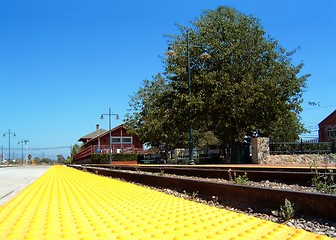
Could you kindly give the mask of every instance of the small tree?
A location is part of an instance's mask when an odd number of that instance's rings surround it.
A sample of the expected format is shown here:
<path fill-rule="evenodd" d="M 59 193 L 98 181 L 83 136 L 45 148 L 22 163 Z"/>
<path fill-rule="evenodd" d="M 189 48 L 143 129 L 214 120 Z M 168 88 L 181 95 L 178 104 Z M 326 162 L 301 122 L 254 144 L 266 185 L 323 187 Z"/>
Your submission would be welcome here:
<path fill-rule="evenodd" d="M 73 145 L 71 149 L 71 157 L 70 155 L 71 161 L 72 161 L 75 155 L 80 151 L 81 151 L 82 147 L 82 145 L 76 143 L 76 144 Z"/>
<path fill-rule="evenodd" d="M 65 159 L 63 156 L 64 155 L 60 155 L 60 154 L 56 156 L 57 158 L 57 163 L 63 164 L 63 162 L 64 164 L 66 160 Z"/>

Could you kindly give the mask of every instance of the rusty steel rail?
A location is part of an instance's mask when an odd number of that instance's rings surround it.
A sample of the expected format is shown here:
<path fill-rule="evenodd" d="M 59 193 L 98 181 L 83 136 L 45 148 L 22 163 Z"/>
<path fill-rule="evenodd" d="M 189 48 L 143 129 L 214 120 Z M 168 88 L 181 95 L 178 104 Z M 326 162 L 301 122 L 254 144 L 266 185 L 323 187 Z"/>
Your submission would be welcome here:
<path fill-rule="evenodd" d="M 234 179 L 234 175 L 239 176 L 243 175 L 246 173 L 249 180 L 257 182 L 264 181 L 268 180 L 268 181 L 285 183 L 286 184 L 296 184 L 306 186 L 311 186 L 312 182 L 312 178 L 316 175 L 316 172 L 311 169 L 298 169 L 301 171 L 294 171 L 297 169 L 289 169 L 289 171 L 282 169 L 279 170 L 267 168 L 266 169 L 260 168 L 230 168 L 226 168 L 220 167 L 216 168 L 204 167 L 180 167 L 163 165 L 159 166 L 139 166 L 122 165 L 118 166 L 113 166 L 114 169 L 149 172 L 156 173 L 165 172 L 163 173 L 172 174 L 184 176 L 191 176 L 205 178 L 219 178 L 229 180 Z M 100 165 L 99 167 L 106 168 L 110 169 L 112 165 Z M 324 174 L 333 174 L 336 179 L 336 174 L 333 169 L 334 172 L 329 172 Z M 319 169 L 318 173 L 321 173 L 326 170 Z M 87 165 L 94 167 L 98 165 Z"/>
<path fill-rule="evenodd" d="M 298 214 L 302 214 L 336 220 L 336 195 L 301 192 L 263 188 L 221 183 L 203 180 L 196 180 L 188 178 L 178 177 L 178 178 L 155 175 L 143 174 L 135 172 L 126 172 L 110 169 L 77 165 L 72 165 L 71 167 L 101 175 L 108 176 L 155 187 L 173 189 L 180 191 L 185 191 L 189 193 L 195 193 L 204 199 L 211 200 L 215 197 L 219 203 L 228 203 L 233 206 L 244 208 L 271 209 L 277 209 L 284 204 L 285 198 L 295 204 L 295 209 Z"/>
<path fill-rule="evenodd" d="M 187 169 L 189 168 L 203 170 L 203 169 L 222 170 L 239 170 L 248 171 L 252 170 L 257 171 L 267 171 L 298 172 L 309 172 L 316 171 L 322 173 L 327 170 L 336 173 L 336 166 L 324 166 L 326 167 L 319 166 L 303 167 L 295 166 L 297 167 L 286 166 L 282 166 L 276 165 L 278 166 L 263 165 L 265 166 L 254 164 L 250 164 L 249 166 L 245 165 L 236 164 L 226 165 L 225 164 L 219 165 L 174 165 L 166 164 L 158 165 L 160 164 L 150 165 L 143 164 L 135 165 L 130 165 L 124 164 L 126 165 L 117 164 L 119 165 L 112 165 L 112 167 L 119 168 L 127 168 L 150 169 L 172 169 L 176 168 L 181 169 Z M 86 164 L 86 166 L 111 167 L 111 165 L 107 164 Z"/>

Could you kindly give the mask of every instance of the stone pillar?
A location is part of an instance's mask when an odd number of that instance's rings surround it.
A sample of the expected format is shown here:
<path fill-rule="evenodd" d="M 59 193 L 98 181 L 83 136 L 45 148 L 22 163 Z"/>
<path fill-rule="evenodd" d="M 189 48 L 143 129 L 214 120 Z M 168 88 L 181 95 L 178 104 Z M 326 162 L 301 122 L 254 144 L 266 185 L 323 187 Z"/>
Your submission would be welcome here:
<path fill-rule="evenodd" d="M 258 137 L 256 138 L 252 138 L 252 163 L 255 163 L 260 164 L 264 160 L 270 155 L 269 144 L 269 138 L 262 137 Z"/>

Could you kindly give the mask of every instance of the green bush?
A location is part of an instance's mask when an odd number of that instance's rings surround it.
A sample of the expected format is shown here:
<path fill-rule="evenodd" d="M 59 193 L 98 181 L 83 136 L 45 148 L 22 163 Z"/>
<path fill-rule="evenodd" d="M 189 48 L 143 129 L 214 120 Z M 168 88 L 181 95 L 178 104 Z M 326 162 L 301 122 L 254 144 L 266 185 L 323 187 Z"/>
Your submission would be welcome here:
<path fill-rule="evenodd" d="M 294 218 L 295 214 L 295 210 L 293 202 L 292 204 L 288 199 L 285 199 L 285 202 L 283 206 L 280 206 L 280 216 L 284 221 L 288 221 Z"/>
<path fill-rule="evenodd" d="M 109 155 L 107 154 L 94 154 L 91 156 L 91 160 L 93 164 L 105 164 L 109 163 Z"/>
<path fill-rule="evenodd" d="M 234 171 L 234 177 L 233 182 L 237 184 L 243 185 L 247 185 L 249 181 L 249 179 L 246 172 L 245 171 L 244 175 L 238 175 L 238 177 Z"/>
<path fill-rule="evenodd" d="M 112 161 L 135 161 L 143 155 L 140 154 L 112 154 Z M 108 154 L 93 154 L 91 157 L 92 163 L 95 164 L 108 164 L 110 161 L 110 155 Z"/>
<path fill-rule="evenodd" d="M 325 172 L 326 173 L 319 173 L 316 169 L 315 175 L 312 179 L 312 183 L 318 192 L 329 194 L 336 194 L 336 180 L 335 178 L 332 170 L 327 171 L 327 168 Z"/>

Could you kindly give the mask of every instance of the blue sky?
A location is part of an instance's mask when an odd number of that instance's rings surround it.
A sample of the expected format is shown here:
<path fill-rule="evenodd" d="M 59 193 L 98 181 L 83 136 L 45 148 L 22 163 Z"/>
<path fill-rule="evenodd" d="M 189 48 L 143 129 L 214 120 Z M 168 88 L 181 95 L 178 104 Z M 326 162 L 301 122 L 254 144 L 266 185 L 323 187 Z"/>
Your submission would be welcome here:
<path fill-rule="evenodd" d="M 294 63 L 305 62 L 302 73 L 311 73 L 304 96 L 302 121 L 313 132 L 305 137 L 316 137 L 318 123 L 336 109 L 336 99 L 333 94 L 336 86 L 336 44 L 336 1 L 332 0 L 313 1 L 309 0 L 221 0 L 145 1 L 83 0 L 1 0 L 0 5 L 0 131 L 0 147 L 8 148 L 8 138 L 1 135 L 11 129 L 17 136 L 11 138 L 12 148 L 19 148 L 18 141 L 25 138 L 30 141 L 29 148 L 51 148 L 74 145 L 80 137 L 94 131 L 97 123 L 103 128 L 108 129 L 108 121 L 99 119 L 101 113 L 107 113 L 109 107 L 121 116 L 121 120 L 113 120 L 112 126 L 122 123 L 122 117 L 127 113 L 129 96 L 136 92 L 144 79 L 149 79 L 164 69 L 160 58 L 166 50 L 167 44 L 164 34 L 178 33 L 175 23 L 189 26 L 190 21 L 201 15 L 203 9 L 215 9 L 221 5 L 233 7 L 243 13 L 259 18 L 268 34 L 279 41 L 288 51 L 300 46 L 301 50 L 293 58 Z M 30 150 L 33 156 L 54 158 L 59 153 L 66 156 L 70 153 L 66 148 L 53 150 Z M 317 102 L 320 106 L 310 106 L 307 102 Z M 16 149 L 15 154 L 20 156 L 20 151 Z"/>

